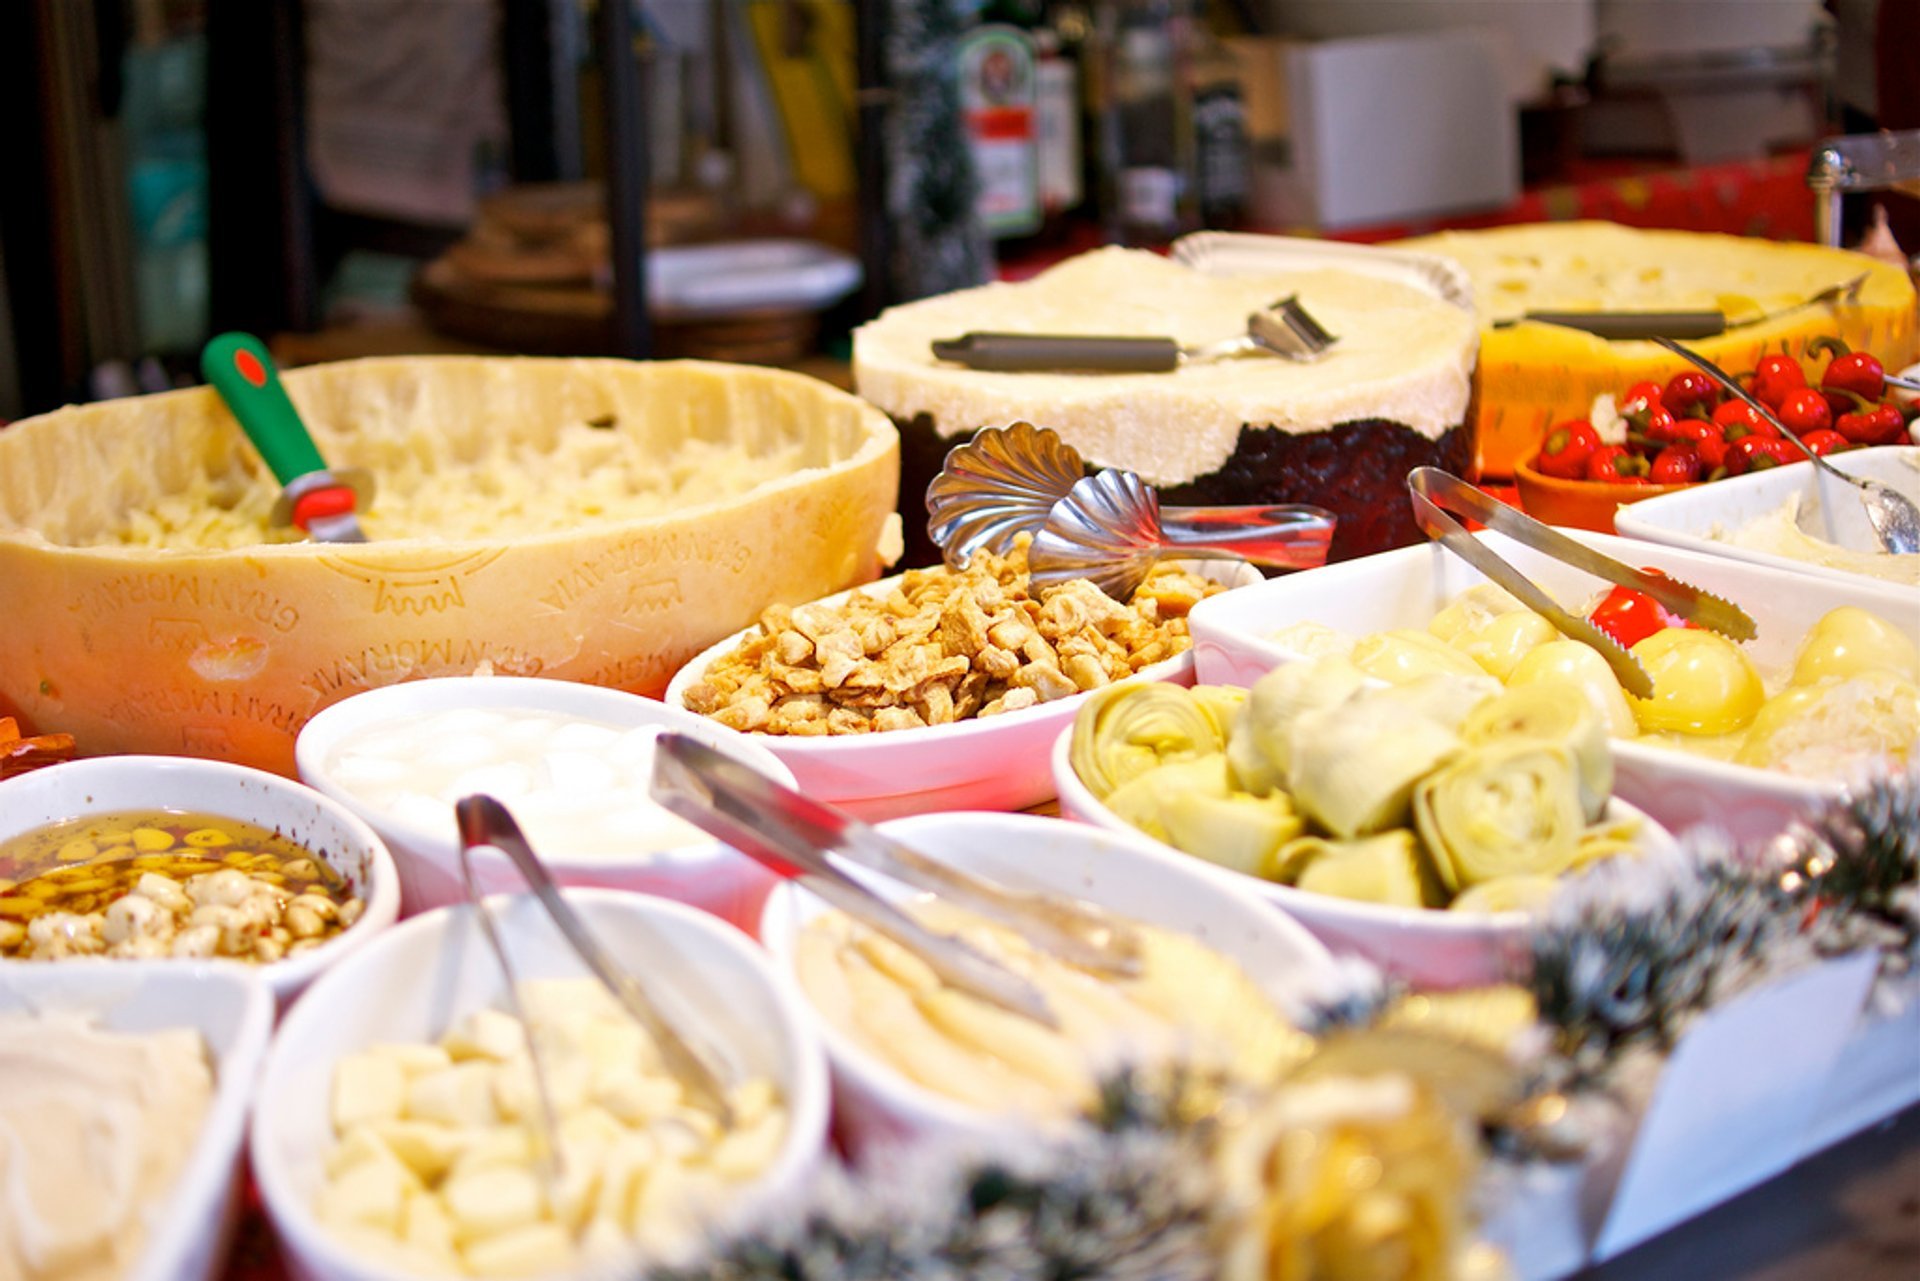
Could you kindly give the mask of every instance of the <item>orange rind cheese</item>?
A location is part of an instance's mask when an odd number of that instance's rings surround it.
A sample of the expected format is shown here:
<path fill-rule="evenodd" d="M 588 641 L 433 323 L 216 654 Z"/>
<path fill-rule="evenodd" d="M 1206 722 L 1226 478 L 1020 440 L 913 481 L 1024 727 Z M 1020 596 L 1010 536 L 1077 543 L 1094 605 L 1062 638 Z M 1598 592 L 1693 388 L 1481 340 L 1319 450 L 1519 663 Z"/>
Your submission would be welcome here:
<path fill-rule="evenodd" d="M 1611 341 L 1574 329 L 1523 320 L 1525 313 L 1543 311 L 1721 311 L 1730 327 L 1723 334 L 1687 344 L 1732 374 L 1751 371 L 1764 354 L 1784 353 L 1802 361 L 1814 381 L 1830 356 L 1808 357 L 1807 343 L 1822 335 L 1838 337 L 1852 349 L 1877 354 L 1890 370 L 1902 367 L 1920 355 L 1914 285 L 1900 268 L 1859 253 L 1823 246 L 1681 231 L 1643 231 L 1602 222 L 1568 222 L 1441 233 L 1399 242 L 1397 248 L 1444 256 L 1460 263 L 1472 279 L 1482 330 L 1476 381 L 1477 462 L 1482 475 L 1511 476 L 1517 463 L 1531 456 L 1552 423 L 1585 416 L 1596 394 L 1616 395 L 1643 378 L 1663 382 L 1687 366 L 1682 360 L 1649 341 Z M 1853 302 L 1805 305 L 1819 291 L 1865 277 Z"/>
<path fill-rule="evenodd" d="M 882 413 L 825 383 L 785 371 L 692 362 L 434 357 L 354 361 L 290 371 L 284 383 L 331 466 L 371 469 L 379 489 L 362 517 L 368 543 L 277 542 L 264 522 L 279 488 L 214 392 L 204 388 L 62 409 L 0 430 L 0 705 L 38 728 L 67 731 L 90 753 L 146 752 L 223 758 L 291 774 L 295 734 L 317 710 L 362 689 L 420 677 L 475 673 L 552 677 L 656 694 L 684 661 L 778 603 L 801 603 L 874 578 L 894 529 L 899 438 Z"/>

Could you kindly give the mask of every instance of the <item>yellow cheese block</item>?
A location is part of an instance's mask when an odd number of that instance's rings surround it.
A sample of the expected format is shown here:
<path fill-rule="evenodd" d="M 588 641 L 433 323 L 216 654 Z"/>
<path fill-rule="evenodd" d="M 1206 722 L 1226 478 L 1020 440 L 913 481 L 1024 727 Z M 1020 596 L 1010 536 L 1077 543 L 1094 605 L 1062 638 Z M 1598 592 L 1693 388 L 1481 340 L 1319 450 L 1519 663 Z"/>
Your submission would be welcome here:
<path fill-rule="evenodd" d="M 331 465 L 371 469 L 380 488 L 364 519 L 366 544 L 272 542 L 265 517 L 279 488 L 212 390 L 198 389 L 62 409 L 0 430 L 0 711 L 76 737 L 82 753 L 139 752 L 209 756 L 292 773 L 295 734 L 316 711 L 359 690 L 412 678 L 492 670 L 658 693 L 681 663 L 777 602 L 799 604 L 876 576 L 883 536 L 897 545 L 898 435 L 880 411 L 822 382 L 783 371 L 691 362 L 437 357 L 353 361 L 290 371 L 284 383 Z"/>
<path fill-rule="evenodd" d="M 1806 358 L 1806 343 L 1818 335 L 1835 335 L 1854 349 L 1873 352 L 1891 369 L 1910 364 L 1919 352 L 1914 285 L 1901 269 L 1864 255 L 1828 247 L 1679 231 L 1643 231 L 1600 222 L 1568 222 L 1442 233 L 1399 242 L 1398 248 L 1452 257 L 1472 278 L 1483 331 L 1476 379 L 1478 464 L 1483 475 L 1511 476 L 1515 463 L 1533 455 L 1546 429 L 1556 421 L 1585 416 L 1595 394 L 1620 392 L 1642 378 L 1664 382 L 1686 364 L 1649 341 L 1608 341 L 1578 330 L 1520 320 L 1529 311 L 1722 311 L 1729 326 L 1725 334 L 1688 343 L 1732 374 L 1752 369 L 1763 354 L 1784 353 L 1804 361 L 1815 378 L 1828 357 Z M 1805 305 L 1813 294 L 1863 275 L 1866 279 L 1853 303 Z"/>

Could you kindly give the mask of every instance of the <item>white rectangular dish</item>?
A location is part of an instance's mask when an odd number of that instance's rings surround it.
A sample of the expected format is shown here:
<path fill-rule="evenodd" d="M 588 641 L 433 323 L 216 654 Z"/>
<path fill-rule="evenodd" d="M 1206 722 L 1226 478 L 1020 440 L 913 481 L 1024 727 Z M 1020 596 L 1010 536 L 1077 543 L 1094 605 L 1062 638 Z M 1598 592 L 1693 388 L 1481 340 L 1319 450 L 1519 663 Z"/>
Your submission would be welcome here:
<path fill-rule="evenodd" d="M 256 973 L 228 964 L 64 961 L 0 967 L 0 1013 L 67 1012 L 88 1015 L 107 1030 L 140 1033 L 187 1027 L 200 1033 L 213 1066 L 214 1093 L 191 1150 L 166 1203 L 151 1210 L 147 1242 L 124 1281 L 209 1281 L 220 1272 L 237 1220 L 242 1147 L 248 1112 L 272 1027 L 274 1001 L 267 985 Z"/>
<path fill-rule="evenodd" d="M 1273 580 L 1202 602 L 1190 615 L 1196 681 L 1206 684 L 1248 685 L 1273 667 L 1306 657 L 1270 639 L 1272 632 L 1299 622 L 1317 622 L 1356 636 L 1396 628 L 1422 629 L 1452 599 L 1485 580 L 1479 572 L 1434 543 L 1398 550 Z M 1661 570 L 1740 604 L 1757 620 L 1758 636 L 1743 648 L 1761 671 L 1790 667 L 1801 637 L 1827 611 L 1846 604 L 1868 609 L 1899 625 L 1920 620 L 1920 603 L 1910 591 L 1857 578 L 1819 579 L 1725 557 L 1585 531 L 1565 530 L 1568 535 L 1620 561 Z M 1615 793 L 1675 832 L 1702 823 L 1717 824 L 1741 839 L 1770 836 L 1803 810 L 1842 791 L 1842 783 L 1816 781 L 1625 740 L 1615 740 Z M 1484 533 L 1486 544 L 1570 609 L 1605 586 L 1601 581 L 1495 533 Z"/>
<path fill-rule="evenodd" d="M 1920 556 L 1903 557 L 1910 564 L 1905 579 L 1884 579 L 1842 568 L 1735 545 L 1714 535 L 1733 533 L 1780 510 L 1794 496 L 1799 496 L 1798 526 L 1804 533 L 1854 552 L 1877 553 L 1880 549 L 1854 487 L 1822 473 L 1805 461 L 1649 498 L 1620 508 L 1614 524 L 1621 535 L 1848 583 L 1874 582 L 1920 590 Z M 1844 453 L 1828 459 L 1839 471 L 1880 481 L 1920 503 L 1920 446 L 1886 446 Z"/>

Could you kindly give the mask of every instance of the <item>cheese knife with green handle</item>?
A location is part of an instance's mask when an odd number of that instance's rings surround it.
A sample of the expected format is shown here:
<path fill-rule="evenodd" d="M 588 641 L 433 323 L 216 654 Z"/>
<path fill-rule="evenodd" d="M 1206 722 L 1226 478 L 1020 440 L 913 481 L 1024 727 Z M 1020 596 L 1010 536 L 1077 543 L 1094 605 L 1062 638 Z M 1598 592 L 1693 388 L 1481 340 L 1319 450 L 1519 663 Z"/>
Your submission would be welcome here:
<path fill-rule="evenodd" d="M 372 502 L 372 477 L 361 469 L 330 470 L 280 382 L 270 354 L 260 340 L 246 333 L 228 332 L 209 340 L 201 354 L 202 375 L 217 390 L 283 489 L 270 518 L 275 528 L 300 530 L 318 542 L 367 542 L 355 512 Z"/>

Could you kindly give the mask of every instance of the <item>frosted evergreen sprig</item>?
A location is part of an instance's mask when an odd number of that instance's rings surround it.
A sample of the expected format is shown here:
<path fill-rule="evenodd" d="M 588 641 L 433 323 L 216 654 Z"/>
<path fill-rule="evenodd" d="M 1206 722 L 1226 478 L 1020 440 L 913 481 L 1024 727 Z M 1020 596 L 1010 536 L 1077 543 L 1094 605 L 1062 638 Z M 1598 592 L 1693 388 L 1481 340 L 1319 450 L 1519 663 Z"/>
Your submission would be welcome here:
<path fill-rule="evenodd" d="M 1212 1188 L 1199 1130 L 1187 1122 L 1177 1083 L 1161 1090 L 1123 1073 L 1105 1083 L 1095 1123 L 1060 1137 L 985 1143 L 932 1142 L 897 1151 L 876 1167 L 853 1174 L 835 1167 L 818 1179 L 805 1208 L 720 1243 L 697 1263 L 653 1269 L 647 1281 L 1005 1281 L 1065 1281 L 1096 1277 L 1124 1281 L 1207 1277 L 1216 1266 L 1207 1231 Z"/>

